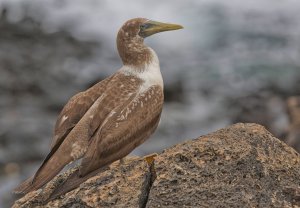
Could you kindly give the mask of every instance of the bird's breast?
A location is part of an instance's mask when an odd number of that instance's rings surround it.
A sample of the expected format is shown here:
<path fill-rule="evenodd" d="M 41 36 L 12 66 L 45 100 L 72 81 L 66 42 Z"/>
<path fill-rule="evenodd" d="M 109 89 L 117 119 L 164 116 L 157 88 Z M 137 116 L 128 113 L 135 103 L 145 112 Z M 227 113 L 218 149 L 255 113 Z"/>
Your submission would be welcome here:
<path fill-rule="evenodd" d="M 162 75 L 160 69 L 159 61 L 155 52 L 151 49 L 150 49 L 152 53 L 152 59 L 150 63 L 145 65 L 144 68 L 140 69 L 136 69 L 135 67 L 131 66 L 123 66 L 120 71 L 122 73 L 126 76 L 131 76 L 139 80 L 140 80 L 139 93 L 143 93 L 144 92 L 152 86 L 156 85 L 161 87 L 162 89 L 163 87 L 163 80 Z"/>

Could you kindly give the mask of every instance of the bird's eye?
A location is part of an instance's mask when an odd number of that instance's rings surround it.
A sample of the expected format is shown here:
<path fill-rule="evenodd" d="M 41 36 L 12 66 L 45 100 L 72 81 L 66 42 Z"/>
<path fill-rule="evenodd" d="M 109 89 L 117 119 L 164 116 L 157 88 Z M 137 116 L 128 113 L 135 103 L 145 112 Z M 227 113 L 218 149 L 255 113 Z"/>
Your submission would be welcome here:
<path fill-rule="evenodd" d="M 147 25 L 143 24 L 141 26 L 140 24 L 140 29 L 143 30 L 147 28 Z"/>

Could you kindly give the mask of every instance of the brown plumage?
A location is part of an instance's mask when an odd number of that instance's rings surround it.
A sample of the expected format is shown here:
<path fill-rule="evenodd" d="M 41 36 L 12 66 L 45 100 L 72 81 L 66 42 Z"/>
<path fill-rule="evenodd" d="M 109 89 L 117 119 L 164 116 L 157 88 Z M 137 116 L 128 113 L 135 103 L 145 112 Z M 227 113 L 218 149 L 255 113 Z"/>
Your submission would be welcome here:
<path fill-rule="evenodd" d="M 62 110 L 55 125 L 54 135 L 51 150 L 34 176 L 28 179 L 15 189 L 15 192 L 25 194 L 29 192 L 40 188 L 47 183 L 63 169 L 65 165 L 78 159 L 83 158 L 78 173 L 74 174 L 65 184 L 69 184 L 66 188 L 54 192 L 61 194 L 74 188 L 80 183 L 87 179 L 95 171 L 127 155 L 135 148 L 142 143 L 153 133 L 157 126 L 159 121 L 163 103 L 163 84 L 158 59 L 154 51 L 150 48 L 143 44 L 144 38 L 158 32 L 183 28 L 178 25 L 168 24 L 151 21 L 143 18 L 136 18 L 125 23 L 120 30 L 117 37 L 117 47 L 124 66 L 113 75 L 100 82 L 89 89 L 72 97 Z"/>

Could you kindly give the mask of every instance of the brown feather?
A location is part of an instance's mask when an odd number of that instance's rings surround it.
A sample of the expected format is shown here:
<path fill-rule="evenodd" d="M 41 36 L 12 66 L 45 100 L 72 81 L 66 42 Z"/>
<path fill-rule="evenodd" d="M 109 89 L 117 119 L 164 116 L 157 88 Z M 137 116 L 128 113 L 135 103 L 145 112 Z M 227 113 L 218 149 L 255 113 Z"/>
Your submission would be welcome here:
<path fill-rule="evenodd" d="M 163 101 L 163 96 L 162 89 L 157 86 L 153 86 L 142 95 L 129 103 L 121 110 L 113 117 L 103 126 L 98 131 L 94 136 L 91 144 L 87 153 L 93 152 L 94 157 L 86 158 L 83 161 L 79 171 L 75 171 L 65 182 L 55 189 L 48 201 L 66 193 L 76 188 L 80 184 L 96 174 L 108 165 L 130 153 L 134 148 L 144 142 L 154 131 L 156 129 L 159 122 Z M 128 114 L 128 120 L 118 120 L 121 116 L 126 114 L 127 110 L 132 108 L 132 113 Z M 99 144 L 100 136 L 104 141 L 102 142 L 107 142 L 107 145 Z M 152 95 L 156 98 L 144 100 L 149 97 L 149 95 Z M 143 107 L 139 103 L 143 100 Z M 134 105 L 134 101 L 139 104 Z M 114 126 L 118 123 L 118 127 Z M 144 106 L 147 111 L 144 111 Z M 119 139 L 121 141 L 115 141 Z M 97 161 L 94 162 L 95 158 Z M 88 165 L 92 164 L 92 166 Z"/>
<path fill-rule="evenodd" d="M 52 143 L 52 149 L 56 143 L 61 143 L 65 138 L 68 134 L 84 115 L 92 105 L 95 101 L 97 99 L 102 95 L 106 88 L 106 86 L 111 80 L 113 76 L 107 78 L 96 84 L 87 90 L 79 93 L 73 96 L 64 107 L 59 116 L 56 122 L 54 130 L 54 135 Z M 63 121 L 64 116 L 67 119 Z"/>
<path fill-rule="evenodd" d="M 150 63 L 152 57 L 148 47 L 143 44 L 144 40 L 143 38 L 137 35 L 139 31 L 140 30 L 139 25 L 146 21 L 147 21 L 147 19 L 141 18 L 136 18 L 125 23 L 119 31 L 117 37 L 117 46 L 119 54 L 122 60 L 124 65 L 135 66 L 137 70 L 138 69 L 143 69 L 143 65 Z"/>
<path fill-rule="evenodd" d="M 105 171 L 107 166 L 105 166 L 92 172 L 83 177 L 80 177 L 79 172 L 79 170 L 77 170 L 73 173 L 61 184 L 57 187 L 55 189 L 51 194 L 49 198 L 47 199 L 46 204 L 49 200 L 50 201 L 76 188 L 82 183 L 89 179 L 90 178 L 103 171 Z"/>
<path fill-rule="evenodd" d="M 83 176 L 90 172 L 119 159 L 127 155 L 136 147 L 145 141 L 153 132 L 157 127 L 162 109 L 163 101 L 163 92 L 160 86 L 152 86 L 144 93 L 133 100 L 119 112 L 110 118 L 107 123 L 100 127 L 92 139 L 87 152 L 84 156 L 80 170 L 80 174 Z M 151 99 L 148 97 L 150 96 L 154 97 Z"/>
<path fill-rule="evenodd" d="M 77 94 L 70 99 L 63 109 L 58 118 L 55 127 L 55 135 L 53 139 L 50 153 L 47 155 L 42 164 L 35 174 L 35 175 L 26 180 L 13 190 L 16 193 L 21 193 L 25 194 L 31 191 L 39 188 L 45 184 L 49 181 L 67 164 L 73 159 L 70 156 L 66 157 L 65 154 L 70 147 L 62 148 L 64 149 L 61 153 L 56 153 L 67 136 L 81 119 L 95 101 L 104 91 L 106 86 L 112 78 L 114 76 L 111 76 L 93 86 L 86 91 Z M 62 123 L 62 122 L 64 116 L 69 118 Z M 52 161 L 49 164 L 48 160 L 52 158 Z M 52 157 L 56 152 L 55 157 Z M 64 157 L 60 157 L 61 154 Z"/>
<path fill-rule="evenodd" d="M 90 140 L 94 133 L 99 127 L 105 119 L 114 109 L 118 107 L 119 103 L 126 103 L 135 95 L 141 83 L 138 79 L 133 83 L 129 81 L 133 76 L 127 76 L 121 73 L 116 73 L 105 86 L 105 90 L 102 90 L 102 95 L 96 100 L 92 104 L 84 115 L 71 130 L 70 132 L 65 138 L 56 140 L 52 149 L 32 179 L 31 184 L 27 181 L 15 189 L 15 192 L 27 193 L 41 187 L 51 180 L 56 175 L 69 163 L 82 157 L 87 149 L 90 142 Z M 94 91 L 90 90 L 86 90 L 85 96 L 90 97 L 94 97 Z M 120 85 L 124 85 L 124 90 L 120 90 Z M 71 112 L 67 107 L 65 112 Z M 81 99 L 80 103 L 84 103 L 84 99 Z M 78 110 L 75 107 L 73 114 Z M 70 126 L 69 124 L 62 127 Z M 76 106 L 71 104 L 68 106 Z M 132 94 L 131 97 L 127 95 Z M 62 128 L 65 130 L 68 128 Z M 71 113 L 67 115 L 72 115 Z M 70 118 L 75 118 L 74 116 Z"/>

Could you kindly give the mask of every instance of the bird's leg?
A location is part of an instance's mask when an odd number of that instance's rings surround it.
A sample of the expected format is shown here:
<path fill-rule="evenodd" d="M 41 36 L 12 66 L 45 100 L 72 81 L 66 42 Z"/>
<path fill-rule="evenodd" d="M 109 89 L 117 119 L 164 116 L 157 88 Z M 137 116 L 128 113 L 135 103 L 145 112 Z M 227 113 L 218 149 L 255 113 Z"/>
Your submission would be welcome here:
<path fill-rule="evenodd" d="M 120 161 L 120 165 L 124 165 L 125 163 L 125 158 L 121 158 Z"/>
<path fill-rule="evenodd" d="M 125 175 L 126 169 L 124 168 L 125 164 L 125 158 L 121 158 L 119 161 L 119 168 L 121 175 L 125 182 L 127 181 L 127 179 Z"/>

